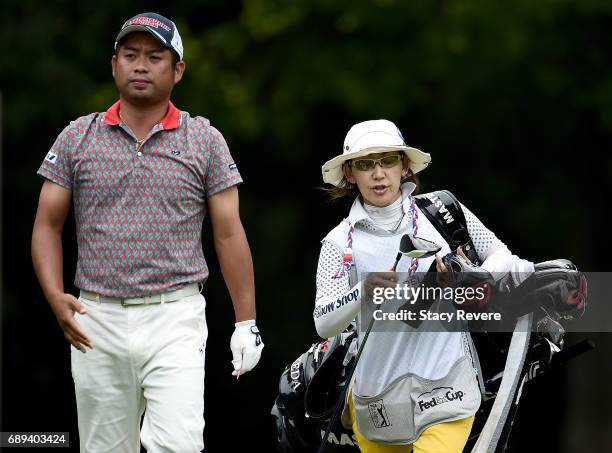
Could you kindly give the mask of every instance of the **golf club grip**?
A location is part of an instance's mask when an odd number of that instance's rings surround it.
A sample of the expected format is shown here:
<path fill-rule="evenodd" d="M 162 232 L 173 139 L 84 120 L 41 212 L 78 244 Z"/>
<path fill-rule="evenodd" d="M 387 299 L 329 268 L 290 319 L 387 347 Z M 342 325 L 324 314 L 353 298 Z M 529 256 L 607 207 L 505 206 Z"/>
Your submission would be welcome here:
<path fill-rule="evenodd" d="M 390 271 L 395 272 L 398 264 L 402 256 L 401 252 L 400 254 L 399 252 L 396 257 L 395 261 Z"/>
<path fill-rule="evenodd" d="M 317 453 L 323 453 L 327 444 L 327 440 L 334 424 L 344 406 L 347 391 L 358 362 L 369 335 L 374 323 L 375 319 L 376 318 L 372 317 L 354 360 L 353 364 L 347 373 L 344 387 L 340 395 L 333 414 L 329 421 L 327 428 L 323 436 Z"/>
<path fill-rule="evenodd" d="M 551 366 L 559 366 L 570 360 L 575 358 L 578 356 L 595 348 L 595 343 L 590 339 L 586 339 L 562 350 L 553 356 Z"/>

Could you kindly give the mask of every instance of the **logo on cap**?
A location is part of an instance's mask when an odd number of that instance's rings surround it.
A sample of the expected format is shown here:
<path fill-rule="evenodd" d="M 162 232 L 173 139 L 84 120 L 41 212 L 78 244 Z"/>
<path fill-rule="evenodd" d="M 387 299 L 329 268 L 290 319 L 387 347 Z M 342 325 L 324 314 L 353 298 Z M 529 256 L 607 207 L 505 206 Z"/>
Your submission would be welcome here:
<path fill-rule="evenodd" d="M 124 28 L 130 25 L 141 25 L 150 26 L 156 28 L 160 28 L 160 27 L 169 32 L 171 31 L 171 28 L 159 20 L 157 19 L 145 16 L 141 16 L 129 20 L 125 22 L 122 28 Z"/>

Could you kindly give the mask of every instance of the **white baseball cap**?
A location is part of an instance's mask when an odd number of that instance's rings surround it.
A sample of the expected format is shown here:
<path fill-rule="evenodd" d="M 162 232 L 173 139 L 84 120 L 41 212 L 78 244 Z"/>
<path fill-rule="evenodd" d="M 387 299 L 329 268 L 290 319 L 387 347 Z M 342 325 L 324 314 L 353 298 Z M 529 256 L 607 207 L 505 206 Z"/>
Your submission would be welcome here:
<path fill-rule="evenodd" d="M 399 129 L 392 121 L 382 120 L 371 120 L 358 123 L 351 127 L 346 136 L 343 147 L 343 153 L 326 162 L 322 167 L 322 173 L 324 182 L 337 186 L 341 181 L 344 175 L 341 167 L 345 161 L 365 156 L 370 154 L 387 152 L 395 150 L 404 152 L 410 160 L 410 169 L 413 173 L 417 173 L 426 168 L 431 161 L 431 155 L 418 149 L 407 146 Z"/>

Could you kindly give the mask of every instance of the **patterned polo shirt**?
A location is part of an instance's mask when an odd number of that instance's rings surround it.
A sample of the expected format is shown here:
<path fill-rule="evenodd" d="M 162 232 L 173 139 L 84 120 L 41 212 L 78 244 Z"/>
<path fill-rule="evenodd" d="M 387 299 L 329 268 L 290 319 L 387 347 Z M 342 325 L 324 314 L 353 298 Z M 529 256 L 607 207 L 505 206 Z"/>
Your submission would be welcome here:
<path fill-rule="evenodd" d="M 71 122 L 57 138 L 38 171 L 39 175 L 72 191 L 77 232 L 78 256 L 75 284 L 78 288 L 109 296 L 136 297 L 174 290 L 188 283 L 203 281 L 209 275 L 201 240 L 202 225 L 206 211 L 206 198 L 242 181 L 223 136 L 204 117 L 193 117 L 170 104 L 165 118 L 153 128 L 147 137 L 140 142 L 120 118 L 118 101 L 104 113 L 93 113 Z"/>

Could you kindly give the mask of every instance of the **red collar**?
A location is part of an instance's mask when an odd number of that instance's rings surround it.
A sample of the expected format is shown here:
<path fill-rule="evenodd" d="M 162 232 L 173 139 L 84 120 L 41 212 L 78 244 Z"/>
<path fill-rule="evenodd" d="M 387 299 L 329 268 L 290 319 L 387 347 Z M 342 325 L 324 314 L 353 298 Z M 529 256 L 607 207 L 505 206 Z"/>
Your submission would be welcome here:
<path fill-rule="evenodd" d="M 161 129 L 168 130 L 175 129 L 179 127 L 181 123 L 181 111 L 174 106 L 172 102 L 168 101 L 168 109 L 167 113 L 160 123 Z M 122 122 L 119 115 L 120 101 L 116 101 L 105 113 L 103 119 L 104 122 L 109 125 L 118 125 Z"/>

